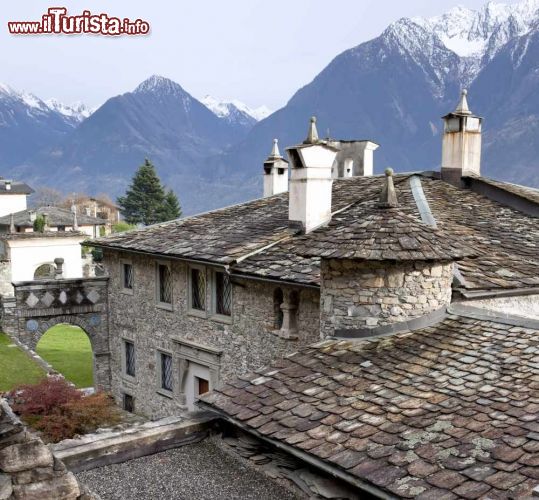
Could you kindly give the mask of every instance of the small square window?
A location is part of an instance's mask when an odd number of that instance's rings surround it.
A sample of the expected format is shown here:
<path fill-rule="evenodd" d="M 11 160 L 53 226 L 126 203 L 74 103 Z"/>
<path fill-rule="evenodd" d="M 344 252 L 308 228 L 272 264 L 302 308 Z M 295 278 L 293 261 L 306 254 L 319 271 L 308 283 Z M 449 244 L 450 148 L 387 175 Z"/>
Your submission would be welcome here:
<path fill-rule="evenodd" d="M 191 308 L 202 311 L 206 311 L 206 283 L 205 272 L 203 269 L 195 268 L 191 268 Z"/>
<path fill-rule="evenodd" d="M 172 304 L 172 275 L 171 270 L 169 265 L 165 264 L 158 264 L 157 272 L 158 286 L 158 301 L 163 304 Z"/>
<path fill-rule="evenodd" d="M 123 288 L 127 290 L 133 290 L 133 268 L 132 264 L 127 263 L 123 263 L 122 266 L 122 278 Z"/>
<path fill-rule="evenodd" d="M 215 312 L 220 315 L 231 316 L 231 299 L 232 291 L 229 276 L 223 272 L 215 272 Z"/>
<path fill-rule="evenodd" d="M 135 377 L 135 347 L 133 343 L 129 341 L 124 341 L 125 353 L 125 372 L 128 376 Z"/>
<path fill-rule="evenodd" d="M 123 409 L 128 412 L 133 413 L 134 411 L 134 399 L 132 395 L 125 393 L 123 395 Z"/>
<path fill-rule="evenodd" d="M 209 392 L 209 381 L 205 379 L 199 377 L 195 377 L 195 392 L 197 396 L 199 396 Z"/>
<path fill-rule="evenodd" d="M 161 377 L 161 389 L 168 391 L 173 391 L 172 363 L 172 356 L 164 353 L 160 353 Z"/>

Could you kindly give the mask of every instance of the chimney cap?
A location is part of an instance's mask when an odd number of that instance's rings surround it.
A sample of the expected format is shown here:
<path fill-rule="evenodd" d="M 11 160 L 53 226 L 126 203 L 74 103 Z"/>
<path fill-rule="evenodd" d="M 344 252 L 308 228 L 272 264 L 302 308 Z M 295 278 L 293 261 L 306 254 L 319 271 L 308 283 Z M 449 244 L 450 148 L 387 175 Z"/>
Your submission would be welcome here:
<path fill-rule="evenodd" d="M 273 140 L 273 145 L 272 150 L 269 156 L 269 158 L 275 159 L 276 158 L 282 158 L 278 145 L 278 140 L 279 139 L 275 138 Z"/>
<path fill-rule="evenodd" d="M 316 125 L 316 117 L 312 116 L 310 120 L 310 123 L 307 137 L 303 142 L 303 144 L 316 144 L 320 142 Z"/>
<path fill-rule="evenodd" d="M 468 93 L 466 89 L 462 89 L 461 92 L 460 99 L 454 112 L 456 114 L 467 115 L 471 115 L 472 113 L 469 108 L 467 100 L 467 95 Z"/>
<path fill-rule="evenodd" d="M 393 177 L 394 173 L 393 169 L 389 167 L 385 169 L 385 180 L 380 196 L 379 200 L 376 206 L 379 208 L 395 208 L 398 206 L 398 202 L 396 192 L 394 186 Z"/>

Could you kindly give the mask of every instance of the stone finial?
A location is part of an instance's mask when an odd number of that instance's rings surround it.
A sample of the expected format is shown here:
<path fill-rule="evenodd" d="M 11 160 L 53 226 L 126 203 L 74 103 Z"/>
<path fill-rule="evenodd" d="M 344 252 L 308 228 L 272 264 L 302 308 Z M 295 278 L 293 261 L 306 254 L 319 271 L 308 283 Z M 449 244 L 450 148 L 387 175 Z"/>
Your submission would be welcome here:
<path fill-rule="evenodd" d="M 272 150 L 270 154 L 269 158 L 282 158 L 282 157 L 279 150 L 278 144 L 278 140 L 276 137 L 273 141 L 273 145 Z"/>
<path fill-rule="evenodd" d="M 14 215 L 12 212 L 10 215 L 10 227 L 9 232 L 11 233 L 15 233 L 16 231 L 14 220 Z"/>
<path fill-rule="evenodd" d="M 470 115 L 472 114 L 469 108 L 467 100 L 467 89 L 462 89 L 461 94 L 459 102 L 455 111 L 456 114 Z"/>
<path fill-rule="evenodd" d="M 60 257 L 54 259 L 54 262 L 56 266 L 55 273 L 55 279 L 62 279 L 63 277 L 63 271 L 64 259 Z"/>
<path fill-rule="evenodd" d="M 315 144 L 319 142 L 319 138 L 316 126 L 316 117 L 312 116 L 310 120 L 310 124 L 307 138 L 302 142 L 305 144 Z"/>
<path fill-rule="evenodd" d="M 398 202 L 394 186 L 393 177 L 394 172 L 392 168 L 386 168 L 385 173 L 386 177 L 384 185 L 381 192 L 377 207 L 382 208 L 394 208 L 398 206 Z"/>

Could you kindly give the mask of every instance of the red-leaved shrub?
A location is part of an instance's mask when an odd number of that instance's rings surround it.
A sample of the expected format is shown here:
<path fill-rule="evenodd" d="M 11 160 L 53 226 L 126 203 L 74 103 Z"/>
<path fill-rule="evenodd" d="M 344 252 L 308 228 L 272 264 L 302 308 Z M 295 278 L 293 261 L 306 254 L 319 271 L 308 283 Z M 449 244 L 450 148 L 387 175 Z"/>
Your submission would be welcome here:
<path fill-rule="evenodd" d="M 24 417 L 28 415 L 39 416 L 49 415 L 62 405 L 70 401 L 74 401 L 82 398 L 82 393 L 64 379 L 60 377 L 47 377 L 35 385 L 23 385 L 16 388 L 9 394 L 12 408 L 15 412 Z"/>
<path fill-rule="evenodd" d="M 45 379 L 36 385 L 25 385 L 13 390 L 9 395 L 12 408 L 28 425 L 41 432 L 45 441 L 56 442 L 92 431 L 103 425 L 113 425 L 121 420 L 120 414 L 111 397 L 103 392 L 85 396 L 63 378 L 50 378 Z"/>

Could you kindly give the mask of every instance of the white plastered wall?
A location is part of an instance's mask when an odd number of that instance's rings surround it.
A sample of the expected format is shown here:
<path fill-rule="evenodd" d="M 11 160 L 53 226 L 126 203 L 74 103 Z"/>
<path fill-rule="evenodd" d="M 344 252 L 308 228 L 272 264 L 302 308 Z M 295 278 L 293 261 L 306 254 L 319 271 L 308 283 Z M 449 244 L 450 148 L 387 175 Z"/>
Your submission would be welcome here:
<path fill-rule="evenodd" d="M 26 210 L 27 206 L 27 195 L 21 194 L 0 194 L 0 216 L 4 216 L 21 211 Z"/>
<path fill-rule="evenodd" d="M 48 263 L 54 263 L 54 259 L 60 257 L 64 259 L 63 272 L 63 277 L 68 278 L 78 278 L 82 277 L 82 271 L 81 242 L 86 238 L 82 235 L 79 237 L 68 237 L 64 238 L 58 237 L 29 238 L 8 240 L 7 244 L 9 248 L 9 256 L 11 264 L 11 277 L 12 281 L 26 281 L 34 279 L 34 272 L 40 265 Z"/>

